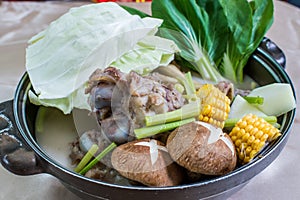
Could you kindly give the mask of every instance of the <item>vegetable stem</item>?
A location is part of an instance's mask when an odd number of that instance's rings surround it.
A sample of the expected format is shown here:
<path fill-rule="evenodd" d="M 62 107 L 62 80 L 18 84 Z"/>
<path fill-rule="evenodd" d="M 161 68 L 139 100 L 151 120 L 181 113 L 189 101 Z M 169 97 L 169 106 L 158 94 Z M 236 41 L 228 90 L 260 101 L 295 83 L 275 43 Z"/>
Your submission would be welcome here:
<path fill-rule="evenodd" d="M 226 120 L 225 119 L 225 123 L 224 128 L 227 128 L 234 127 L 236 123 L 241 119 L 239 118 L 231 118 Z M 277 124 L 277 117 L 275 116 L 268 116 L 264 117 L 260 117 L 262 118 L 266 121 L 271 124 Z"/>
<path fill-rule="evenodd" d="M 82 175 L 83 175 L 88 171 L 95 165 L 106 155 L 111 151 L 117 146 L 113 141 L 108 147 L 107 147 L 95 158 L 85 167 L 78 173 Z"/>
<path fill-rule="evenodd" d="M 187 81 L 188 86 L 189 84 L 190 92 L 191 94 L 195 94 L 196 92 L 196 91 L 193 81 L 192 76 L 190 71 L 186 73 L 185 76 L 185 77 Z"/>
<path fill-rule="evenodd" d="M 136 136 L 137 139 L 140 139 L 152 136 L 157 134 L 160 133 L 175 129 L 176 128 L 185 124 L 195 121 L 195 118 L 190 118 L 186 119 L 169 123 L 157 125 L 155 126 L 145 127 L 133 130 Z"/>
<path fill-rule="evenodd" d="M 254 97 L 250 96 L 246 96 L 242 97 L 249 103 L 251 104 L 255 104 L 262 105 L 264 102 L 264 98 L 259 96 Z"/>
<path fill-rule="evenodd" d="M 94 143 L 85 155 L 81 160 L 79 164 L 77 166 L 74 171 L 78 173 L 83 169 L 95 154 L 98 151 L 99 147 L 95 144 Z"/>
<path fill-rule="evenodd" d="M 196 101 L 194 101 L 185 105 L 179 109 L 165 113 L 153 115 L 154 116 L 146 116 L 145 118 L 145 122 L 147 127 L 150 126 L 167 123 L 170 122 L 181 120 L 193 117 L 198 116 L 200 112 L 200 102 Z"/>
<path fill-rule="evenodd" d="M 207 56 L 203 55 L 197 62 L 196 60 L 196 68 L 198 72 L 199 72 L 203 79 L 208 80 L 210 80 L 214 82 L 218 82 L 222 80 L 224 80 L 224 78 L 219 72 L 213 65 L 212 63 Z"/>

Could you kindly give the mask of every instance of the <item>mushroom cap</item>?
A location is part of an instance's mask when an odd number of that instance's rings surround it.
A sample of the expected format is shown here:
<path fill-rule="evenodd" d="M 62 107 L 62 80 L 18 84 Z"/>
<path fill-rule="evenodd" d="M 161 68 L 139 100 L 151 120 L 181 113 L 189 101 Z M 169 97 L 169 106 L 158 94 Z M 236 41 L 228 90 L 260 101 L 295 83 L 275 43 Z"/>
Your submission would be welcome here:
<path fill-rule="evenodd" d="M 154 186 L 158 187 L 167 186 L 172 186 L 179 185 L 183 180 L 183 172 L 180 166 L 179 166 L 172 160 L 163 143 L 153 139 L 142 139 L 126 143 L 119 146 L 112 152 L 111 161 L 114 168 L 123 176 L 127 178 L 141 183 L 148 186 Z"/>
<path fill-rule="evenodd" d="M 231 171 L 235 168 L 237 160 L 236 154 L 233 143 L 230 138 L 227 134 L 222 132 L 222 130 L 211 125 L 203 122 L 195 121 L 197 122 L 192 122 L 179 127 L 172 132 L 168 138 L 167 143 L 167 148 L 169 153 L 173 160 L 183 167 L 187 169 L 192 172 L 209 175 L 222 175 L 227 173 Z"/>

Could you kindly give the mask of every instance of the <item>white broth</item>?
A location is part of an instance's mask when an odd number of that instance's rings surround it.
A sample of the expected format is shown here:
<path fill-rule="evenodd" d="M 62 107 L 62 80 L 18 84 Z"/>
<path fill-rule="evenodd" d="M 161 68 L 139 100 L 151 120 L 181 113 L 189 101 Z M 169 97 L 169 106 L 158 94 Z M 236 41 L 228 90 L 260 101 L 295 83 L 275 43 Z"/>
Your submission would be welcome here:
<path fill-rule="evenodd" d="M 69 157 L 70 151 L 70 144 L 79 136 L 84 132 L 92 129 L 98 126 L 93 116 L 90 116 L 88 111 L 80 110 L 77 109 L 73 110 L 72 114 L 65 115 L 59 110 L 54 108 L 40 107 L 37 115 L 36 124 L 36 141 L 45 152 L 47 154 L 54 160 L 59 164 L 69 169 L 73 169 L 75 167 L 71 165 L 71 161 Z"/>

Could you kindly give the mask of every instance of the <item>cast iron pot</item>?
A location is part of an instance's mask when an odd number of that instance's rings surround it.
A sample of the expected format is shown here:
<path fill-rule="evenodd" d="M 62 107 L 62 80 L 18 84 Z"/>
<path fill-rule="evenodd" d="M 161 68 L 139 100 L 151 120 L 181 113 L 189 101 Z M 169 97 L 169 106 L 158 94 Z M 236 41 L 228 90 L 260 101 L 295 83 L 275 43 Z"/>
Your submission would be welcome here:
<path fill-rule="evenodd" d="M 280 117 L 279 119 L 282 126 L 282 136 L 275 141 L 266 148 L 250 163 L 239 167 L 227 175 L 216 177 L 196 183 L 171 187 L 156 188 L 144 187 L 132 187 L 116 185 L 90 179 L 73 172 L 61 166 L 54 160 L 48 156 L 35 140 L 35 130 L 34 125 L 39 107 L 30 103 L 27 96 L 28 91 L 31 89 L 31 84 L 26 72 L 18 84 L 14 99 L 0 104 L 0 156 L 2 165 L 9 171 L 18 175 L 30 175 L 44 173 L 50 174 L 57 178 L 70 190 L 84 199 L 144 199 L 142 200 L 188 199 L 192 200 L 205 198 L 206 199 L 225 199 L 243 186 L 252 178 L 265 169 L 279 154 L 286 144 L 295 115 L 295 109 Z M 259 47 L 250 59 L 245 69 L 245 73 L 249 75 L 261 85 L 269 84 L 275 82 L 288 83 L 292 86 L 295 97 L 295 92 L 291 81 L 284 69 L 285 63 L 285 57 L 282 51 L 269 39 L 265 38 Z"/>

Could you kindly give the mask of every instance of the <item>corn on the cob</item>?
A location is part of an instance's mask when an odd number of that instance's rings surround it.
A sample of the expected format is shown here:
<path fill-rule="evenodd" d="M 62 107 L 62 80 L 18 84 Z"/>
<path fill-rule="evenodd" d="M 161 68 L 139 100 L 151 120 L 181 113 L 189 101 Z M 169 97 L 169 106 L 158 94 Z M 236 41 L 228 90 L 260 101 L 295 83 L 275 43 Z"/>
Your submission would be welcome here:
<path fill-rule="evenodd" d="M 228 117 L 228 116 L 230 109 L 230 100 L 226 95 L 226 94 L 222 92 L 212 84 L 204 84 L 204 85 L 200 87 L 196 93 L 196 95 L 200 98 L 201 104 L 201 111 L 199 116 L 199 120 L 202 121 L 209 123 L 217 127 L 222 128 L 224 127 L 225 121 Z"/>
<path fill-rule="evenodd" d="M 242 163 L 247 163 L 251 161 L 263 148 L 266 144 L 278 138 L 281 134 L 279 130 L 269 123 L 262 118 L 258 117 L 253 114 L 247 114 L 240 120 L 236 124 L 229 134 L 236 148 L 237 154 Z"/>

